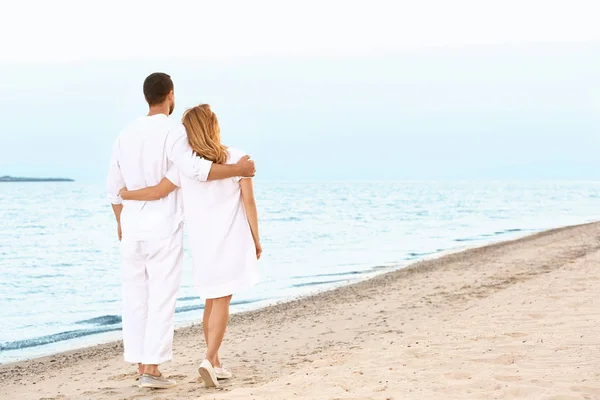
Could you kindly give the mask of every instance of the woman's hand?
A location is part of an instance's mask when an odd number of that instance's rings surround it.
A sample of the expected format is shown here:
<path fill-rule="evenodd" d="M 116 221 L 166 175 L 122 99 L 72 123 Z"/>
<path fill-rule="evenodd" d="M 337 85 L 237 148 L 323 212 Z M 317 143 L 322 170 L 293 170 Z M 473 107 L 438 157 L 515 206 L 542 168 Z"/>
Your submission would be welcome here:
<path fill-rule="evenodd" d="M 262 252 L 262 248 L 260 242 L 258 241 L 255 242 L 256 254 L 257 260 L 259 260 L 261 256 Z"/>
<path fill-rule="evenodd" d="M 127 188 L 125 187 L 123 188 L 119 191 L 119 195 L 120 195 L 122 199 L 124 194 L 126 191 L 127 193 Z"/>

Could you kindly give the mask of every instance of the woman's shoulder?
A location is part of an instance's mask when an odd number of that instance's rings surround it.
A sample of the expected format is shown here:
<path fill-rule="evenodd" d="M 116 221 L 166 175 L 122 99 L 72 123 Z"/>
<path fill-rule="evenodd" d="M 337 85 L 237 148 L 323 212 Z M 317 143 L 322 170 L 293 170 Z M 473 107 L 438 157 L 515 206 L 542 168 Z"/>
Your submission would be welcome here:
<path fill-rule="evenodd" d="M 236 148 L 228 147 L 227 149 L 228 155 L 228 159 L 227 163 L 230 164 L 234 164 L 238 162 L 242 157 L 246 155 L 246 153 L 242 150 Z"/>

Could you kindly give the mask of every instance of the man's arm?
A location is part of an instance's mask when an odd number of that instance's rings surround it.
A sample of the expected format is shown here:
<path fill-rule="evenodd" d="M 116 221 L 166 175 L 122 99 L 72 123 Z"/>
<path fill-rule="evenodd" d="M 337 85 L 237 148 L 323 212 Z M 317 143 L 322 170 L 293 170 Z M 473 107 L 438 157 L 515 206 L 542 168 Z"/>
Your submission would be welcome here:
<path fill-rule="evenodd" d="M 213 164 L 208 177 L 208 180 L 217 180 L 230 178 L 235 177 L 253 177 L 255 174 L 255 170 L 254 161 L 250 160 L 250 156 L 244 156 L 235 164 Z"/>
<path fill-rule="evenodd" d="M 113 204 L 111 205 L 116 219 L 117 223 L 120 224 L 120 219 L 123 206 L 122 204 Z"/>
<path fill-rule="evenodd" d="M 119 165 L 119 143 L 117 139 L 113 149 L 106 185 L 107 191 L 107 196 L 110 202 L 118 224 L 118 237 L 121 241 L 121 231 L 120 218 L 123 207 L 121 198 L 119 193 L 120 189 L 124 187 L 125 183 Z"/>
<path fill-rule="evenodd" d="M 190 147 L 185 129 L 182 125 L 179 129 L 169 132 L 170 145 L 167 146 L 167 156 L 183 174 L 196 180 L 201 181 L 225 179 L 238 176 L 245 177 L 250 177 L 254 176 L 255 172 L 254 162 L 247 157 L 242 158 L 237 164 L 226 165 L 216 164 L 197 156 Z"/>
<path fill-rule="evenodd" d="M 122 238 L 122 233 L 120 219 L 121 213 L 123 208 L 123 204 L 112 204 L 112 208 L 116 218 L 118 225 L 118 236 L 119 242 Z"/>
<path fill-rule="evenodd" d="M 107 196 L 111 204 L 122 204 L 122 199 L 119 194 L 121 188 L 126 187 L 122 174 L 119 163 L 119 140 L 117 139 L 114 145 L 110 163 L 109 168 L 106 184 Z"/>

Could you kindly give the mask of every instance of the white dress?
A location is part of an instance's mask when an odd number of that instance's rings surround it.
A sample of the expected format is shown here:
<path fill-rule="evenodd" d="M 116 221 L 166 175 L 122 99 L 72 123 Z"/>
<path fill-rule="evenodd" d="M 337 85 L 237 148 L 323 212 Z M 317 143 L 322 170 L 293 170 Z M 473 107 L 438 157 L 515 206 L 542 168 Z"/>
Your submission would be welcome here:
<path fill-rule="evenodd" d="M 173 167 L 167 174 L 167 178 L 181 189 L 185 222 L 187 229 L 193 260 L 195 285 L 201 297 L 209 299 L 227 296 L 254 285 L 259 281 L 258 267 L 254 243 L 241 196 L 240 177 L 204 182 L 199 182 L 182 174 Z M 235 164 L 246 154 L 240 150 L 228 148 L 229 155 L 227 164 Z"/>

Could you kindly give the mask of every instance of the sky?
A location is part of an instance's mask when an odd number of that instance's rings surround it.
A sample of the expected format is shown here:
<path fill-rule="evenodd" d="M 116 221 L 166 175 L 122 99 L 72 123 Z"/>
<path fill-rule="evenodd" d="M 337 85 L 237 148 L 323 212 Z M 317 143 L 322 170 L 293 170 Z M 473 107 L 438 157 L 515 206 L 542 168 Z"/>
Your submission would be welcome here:
<path fill-rule="evenodd" d="M 360 1 L 135 1 L 22 1 L 7 4 L 0 18 L 0 34 L 3 38 L 0 65 L 0 175 L 67 176 L 82 181 L 103 182 L 113 141 L 122 127 L 146 111 L 141 88 L 144 77 L 157 70 L 169 73 L 174 78 L 177 109 L 173 117 L 178 119 L 187 107 L 208 101 L 220 119 L 224 144 L 244 149 L 256 159 L 259 178 L 273 180 L 402 179 L 600 179 L 600 163 L 596 150 L 600 144 L 600 26 L 596 20 L 600 7 L 592 1 Z"/>

